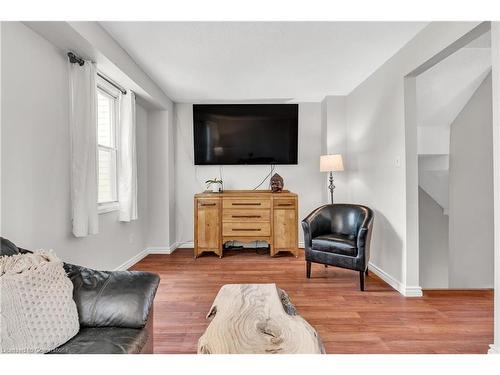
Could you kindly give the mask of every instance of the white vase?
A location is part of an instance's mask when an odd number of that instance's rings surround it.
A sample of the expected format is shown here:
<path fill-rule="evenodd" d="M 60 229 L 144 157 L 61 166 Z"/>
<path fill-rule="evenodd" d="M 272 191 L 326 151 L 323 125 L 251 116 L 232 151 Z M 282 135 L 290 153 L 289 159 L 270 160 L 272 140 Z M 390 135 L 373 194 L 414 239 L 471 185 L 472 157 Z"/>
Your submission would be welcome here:
<path fill-rule="evenodd" d="M 220 184 L 212 184 L 211 187 L 212 192 L 216 193 L 219 192 Z"/>

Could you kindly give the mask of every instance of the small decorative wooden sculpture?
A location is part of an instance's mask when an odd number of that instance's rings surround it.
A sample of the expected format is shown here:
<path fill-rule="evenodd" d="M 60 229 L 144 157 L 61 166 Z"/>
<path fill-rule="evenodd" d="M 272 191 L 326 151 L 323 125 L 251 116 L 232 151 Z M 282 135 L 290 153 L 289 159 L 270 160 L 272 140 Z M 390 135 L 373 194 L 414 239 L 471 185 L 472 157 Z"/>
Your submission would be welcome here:
<path fill-rule="evenodd" d="M 275 173 L 271 178 L 270 182 L 271 190 L 276 193 L 277 192 L 281 192 L 283 189 L 284 184 L 283 179 L 279 174 Z"/>

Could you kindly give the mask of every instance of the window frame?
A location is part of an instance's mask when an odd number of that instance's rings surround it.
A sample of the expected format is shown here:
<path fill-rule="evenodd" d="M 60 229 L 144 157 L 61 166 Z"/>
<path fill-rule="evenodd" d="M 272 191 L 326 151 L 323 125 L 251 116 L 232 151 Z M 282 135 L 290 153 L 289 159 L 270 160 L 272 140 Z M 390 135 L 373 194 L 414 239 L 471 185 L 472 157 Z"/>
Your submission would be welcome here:
<path fill-rule="evenodd" d="M 119 140 L 118 133 L 119 135 L 120 99 L 120 92 L 114 87 L 99 76 L 97 78 L 96 96 L 100 92 L 112 99 L 114 111 L 112 123 L 113 141 L 113 147 L 99 144 L 99 140 L 97 136 L 97 170 L 99 170 L 99 151 L 102 149 L 114 154 L 115 182 L 114 180 L 115 199 L 110 201 L 102 202 L 97 201 L 98 209 L 98 213 L 102 214 L 119 210 L 119 194 L 118 183 L 119 179 L 118 160 Z M 99 189 L 99 174 L 97 174 L 97 180 L 96 182 Z M 99 190 L 98 191 L 98 197 L 99 195 Z"/>

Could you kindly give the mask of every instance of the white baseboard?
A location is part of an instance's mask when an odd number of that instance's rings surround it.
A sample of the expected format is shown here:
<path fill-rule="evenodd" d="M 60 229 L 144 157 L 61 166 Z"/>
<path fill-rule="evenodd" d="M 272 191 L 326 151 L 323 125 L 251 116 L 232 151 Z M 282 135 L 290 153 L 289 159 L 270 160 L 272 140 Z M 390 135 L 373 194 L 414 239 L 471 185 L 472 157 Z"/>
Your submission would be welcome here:
<path fill-rule="evenodd" d="M 148 254 L 171 254 L 172 252 L 171 247 L 149 247 L 151 248 L 147 248 L 146 250 Z"/>
<path fill-rule="evenodd" d="M 410 287 L 406 286 L 408 287 L 405 287 L 403 295 L 407 297 L 422 297 L 423 295 L 422 289 L 420 286 L 416 286 Z"/>
<path fill-rule="evenodd" d="M 126 270 L 150 254 L 171 254 L 178 248 L 182 247 L 182 244 L 174 243 L 173 245 L 166 247 L 150 247 L 143 250 L 114 269 L 115 271 Z"/>
<path fill-rule="evenodd" d="M 369 264 L 368 269 L 379 277 L 388 284 L 394 289 L 403 294 L 404 287 L 402 283 L 372 263 L 370 261 Z"/>
<path fill-rule="evenodd" d="M 178 248 L 182 247 L 182 243 L 175 242 L 175 243 L 169 246 L 163 247 L 150 247 L 145 250 L 149 253 L 147 254 L 171 254 Z"/>
<path fill-rule="evenodd" d="M 398 280 L 393 277 L 372 263 L 370 262 L 368 267 L 370 271 L 374 273 L 388 284 L 394 289 L 404 296 L 407 297 L 419 297 L 423 296 L 421 287 L 417 286 L 411 287 L 406 286 Z"/>
<path fill-rule="evenodd" d="M 144 249 L 144 250 L 137 254 L 131 258 L 114 269 L 114 271 L 121 271 L 126 270 L 132 266 L 137 263 L 149 254 L 148 249 Z"/>
<path fill-rule="evenodd" d="M 495 345 L 494 344 L 490 344 L 489 347 L 488 354 L 500 354 L 500 348 L 499 348 Z"/>
<path fill-rule="evenodd" d="M 176 244 L 178 246 L 175 248 L 194 248 L 194 242 L 192 241 L 189 241 L 185 242 L 180 242 Z"/>

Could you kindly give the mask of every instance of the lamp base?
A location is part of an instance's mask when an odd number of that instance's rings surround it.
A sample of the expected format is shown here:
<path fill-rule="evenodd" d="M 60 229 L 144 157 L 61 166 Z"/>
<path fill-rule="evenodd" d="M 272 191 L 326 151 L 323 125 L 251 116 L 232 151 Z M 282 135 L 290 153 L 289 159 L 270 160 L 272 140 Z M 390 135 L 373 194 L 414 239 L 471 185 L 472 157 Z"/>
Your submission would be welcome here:
<path fill-rule="evenodd" d="M 333 182 L 333 172 L 330 171 L 329 174 L 329 184 L 328 188 L 330 191 L 330 199 L 332 205 L 333 203 L 333 191 L 334 193 L 335 186 Z"/>

